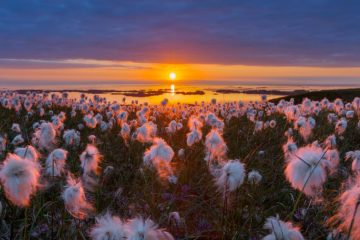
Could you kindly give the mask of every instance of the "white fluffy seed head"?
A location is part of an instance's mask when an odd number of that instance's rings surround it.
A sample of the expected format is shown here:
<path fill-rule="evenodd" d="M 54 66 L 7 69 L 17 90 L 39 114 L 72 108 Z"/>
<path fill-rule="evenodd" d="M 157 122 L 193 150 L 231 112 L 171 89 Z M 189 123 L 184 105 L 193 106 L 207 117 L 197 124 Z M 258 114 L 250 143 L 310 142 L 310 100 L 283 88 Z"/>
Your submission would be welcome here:
<path fill-rule="evenodd" d="M 62 176 L 60 175 L 64 172 L 64 168 L 67 157 L 68 152 L 66 150 L 60 149 L 54 149 L 49 155 L 46 161 L 46 175 L 51 176 Z"/>
<path fill-rule="evenodd" d="M 298 148 L 296 144 L 291 137 L 289 137 L 287 142 L 282 146 L 283 151 L 285 160 L 288 159 L 289 159 L 290 155 L 295 153 L 296 152 Z"/>
<path fill-rule="evenodd" d="M 253 184 L 257 184 L 261 182 L 262 178 L 262 176 L 257 170 L 253 170 L 249 172 L 248 175 L 248 181 Z"/>
<path fill-rule="evenodd" d="M 355 150 L 357 151 L 352 151 L 346 152 L 345 156 L 345 160 L 352 160 L 352 171 L 356 173 L 358 173 L 360 170 L 360 150 Z"/>
<path fill-rule="evenodd" d="M 177 154 L 179 158 L 179 159 L 183 159 L 185 156 L 185 150 L 182 148 L 178 150 L 178 154 Z"/>
<path fill-rule="evenodd" d="M 172 120 L 166 128 L 165 127 L 167 133 L 172 134 L 176 132 L 177 128 L 177 122 L 174 120 Z"/>
<path fill-rule="evenodd" d="M 327 149 L 325 155 L 326 160 L 329 162 L 328 170 L 329 170 L 330 175 L 334 174 L 337 170 L 340 162 L 340 157 L 339 153 L 337 149 Z"/>
<path fill-rule="evenodd" d="M 209 162 L 211 162 L 215 160 L 220 162 L 223 161 L 226 156 L 227 148 L 226 144 L 221 134 L 216 129 L 212 129 L 207 135 L 205 141 L 206 151 L 206 155 L 205 160 Z"/>
<path fill-rule="evenodd" d="M 69 146 L 75 146 L 75 147 L 80 145 L 80 134 L 77 130 L 73 129 L 69 129 L 71 130 L 66 130 L 63 135 L 63 139 L 64 139 L 66 145 Z"/>
<path fill-rule="evenodd" d="M 136 139 L 141 142 L 143 143 L 146 142 L 151 142 L 156 135 L 157 131 L 157 125 L 152 122 L 145 122 L 141 127 L 137 128 L 136 133 Z"/>
<path fill-rule="evenodd" d="M 34 195 L 39 185 L 39 179 L 40 175 L 39 170 L 39 166 L 34 162 L 30 160 L 22 158 L 17 155 L 13 154 L 9 154 L 5 160 L 2 167 L 0 171 L 0 178 L 4 188 L 6 197 L 15 205 L 20 207 L 24 207 L 29 205 L 31 196 Z"/>
<path fill-rule="evenodd" d="M 39 158 L 39 154 L 35 148 L 33 146 L 29 145 L 25 147 L 19 147 L 14 150 L 14 153 L 20 157 L 23 158 L 25 158 L 34 162 L 37 162 Z"/>
<path fill-rule="evenodd" d="M 16 135 L 13 139 L 11 143 L 12 145 L 17 146 L 25 142 L 24 141 L 24 140 L 21 134 L 17 134 L 19 135 Z"/>
<path fill-rule="evenodd" d="M 190 148 L 194 143 L 200 142 L 202 138 L 202 134 L 201 130 L 195 130 L 197 129 L 193 130 L 189 133 L 187 133 L 187 144 Z"/>
<path fill-rule="evenodd" d="M 47 122 L 43 122 L 40 126 L 38 130 L 36 131 L 35 132 L 33 137 L 32 142 L 42 150 L 51 150 L 54 146 L 56 142 L 55 139 L 56 135 L 56 131 L 52 123 Z"/>
<path fill-rule="evenodd" d="M 92 172 L 94 173 L 98 173 L 98 166 L 101 159 L 101 155 L 100 155 L 99 151 L 94 145 L 88 144 L 86 148 L 82 153 L 80 156 L 81 166 L 84 172 L 84 173 L 88 174 Z"/>
<path fill-rule="evenodd" d="M 153 145 L 152 147 L 145 152 L 145 156 L 149 156 L 152 161 L 154 159 L 162 161 L 169 162 L 171 161 L 174 155 L 174 153 L 171 147 L 161 138 L 154 138 Z"/>
<path fill-rule="evenodd" d="M 168 222 L 171 223 L 169 224 L 174 223 L 174 225 L 179 226 L 183 225 L 183 221 L 180 216 L 179 212 L 170 212 L 168 218 Z"/>
<path fill-rule="evenodd" d="M 345 184 L 346 188 L 344 192 L 339 196 L 338 201 L 340 205 L 336 213 L 333 217 L 329 219 L 328 223 L 338 223 L 337 228 L 338 232 L 348 233 L 353 220 L 353 224 L 350 237 L 357 240 L 360 235 L 360 206 L 358 206 L 360 203 L 360 187 L 359 183 L 360 179 L 358 175 L 355 178 L 351 179 Z"/>
<path fill-rule="evenodd" d="M 304 141 L 308 141 L 308 140 L 311 135 L 316 123 L 315 121 L 316 120 L 311 117 L 305 118 L 307 117 L 300 116 L 297 120 L 294 125 L 294 128 L 299 131 L 300 134 L 304 140 Z"/>
<path fill-rule="evenodd" d="M 300 108 L 299 110 L 298 106 L 290 105 L 291 106 L 287 106 L 284 111 L 286 117 L 289 122 L 294 121 L 299 118 L 300 114 Z"/>
<path fill-rule="evenodd" d="M 262 121 L 255 121 L 254 132 L 255 133 L 262 131 L 265 127 L 264 126 L 264 122 Z"/>
<path fill-rule="evenodd" d="M 17 133 L 21 133 L 20 125 L 16 123 L 13 123 L 11 129 L 13 131 Z"/>
<path fill-rule="evenodd" d="M 86 114 L 88 115 L 85 115 L 83 119 L 85 123 L 85 125 L 89 128 L 93 129 L 96 128 L 96 127 L 98 123 L 97 119 L 91 115 L 90 114 Z"/>
<path fill-rule="evenodd" d="M 171 165 L 171 161 L 174 156 L 174 152 L 172 149 L 163 139 L 159 138 L 155 138 L 153 142 L 153 144 L 144 154 L 144 159 L 143 157 L 144 163 L 145 165 L 150 166 L 150 165 L 154 166 L 157 171 L 158 174 L 161 179 L 166 179 L 172 182 L 174 181 L 174 177 Z"/>
<path fill-rule="evenodd" d="M 341 135 L 346 131 L 347 125 L 347 120 L 344 118 L 340 118 L 342 119 L 338 120 L 335 126 L 335 130 L 336 134 Z"/>
<path fill-rule="evenodd" d="M 155 224 L 152 220 L 148 219 L 143 219 L 142 217 L 138 217 L 128 221 L 126 224 L 127 239 L 130 240 L 174 240 L 173 236 L 169 233 L 166 231 L 159 229 L 158 228 L 157 224 Z"/>
<path fill-rule="evenodd" d="M 201 129 L 203 126 L 202 122 L 195 116 L 191 116 L 188 121 L 188 126 L 191 132 L 192 131 L 197 130 L 201 130 Z"/>
<path fill-rule="evenodd" d="M 286 160 L 286 164 L 285 173 L 287 180 L 291 183 L 292 187 L 300 191 L 302 191 L 308 196 L 314 197 L 322 193 L 322 186 L 325 182 L 327 178 L 327 174 L 326 169 L 329 168 L 329 162 L 325 157 L 325 152 L 320 148 L 309 145 L 304 147 L 300 148 L 293 154 L 289 155 Z"/>
<path fill-rule="evenodd" d="M 70 174 L 67 179 L 67 185 L 62 195 L 65 205 L 65 207 L 70 214 L 74 217 L 80 219 L 85 219 L 93 209 L 93 208 L 90 203 L 87 202 L 84 189 L 82 183 L 78 179 L 74 179 Z"/>
<path fill-rule="evenodd" d="M 221 192 L 234 191 L 244 182 L 245 174 L 245 168 L 243 163 L 242 163 L 238 160 L 230 160 L 222 167 L 221 172 L 221 174 L 215 179 L 217 187 Z"/>
<path fill-rule="evenodd" d="M 120 133 L 122 137 L 124 140 L 128 140 L 130 138 L 130 134 L 131 130 L 129 125 L 126 123 L 122 123 L 121 131 Z"/>
<path fill-rule="evenodd" d="M 284 222 L 280 220 L 276 217 L 269 217 L 264 225 L 264 229 L 265 229 L 271 232 L 271 233 L 263 238 L 263 240 L 305 240 L 300 232 L 298 227 L 294 227 L 292 223 L 290 222 Z"/>
<path fill-rule="evenodd" d="M 221 131 L 223 130 L 224 126 L 224 122 L 218 118 L 213 112 L 207 114 L 205 120 L 206 124 L 212 127 L 212 128 L 216 128 Z"/>
<path fill-rule="evenodd" d="M 126 239 L 126 233 L 124 225 L 120 218 L 115 216 L 111 216 L 109 212 L 104 215 L 96 218 L 96 222 L 95 226 L 91 229 L 90 235 L 92 239 L 93 240 L 121 240 Z"/>
<path fill-rule="evenodd" d="M 336 148 L 337 144 L 336 141 L 336 137 L 333 133 L 332 135 L 328 136 L 324 142 L 324 144 L 327 148 L 331 149 Z"/>

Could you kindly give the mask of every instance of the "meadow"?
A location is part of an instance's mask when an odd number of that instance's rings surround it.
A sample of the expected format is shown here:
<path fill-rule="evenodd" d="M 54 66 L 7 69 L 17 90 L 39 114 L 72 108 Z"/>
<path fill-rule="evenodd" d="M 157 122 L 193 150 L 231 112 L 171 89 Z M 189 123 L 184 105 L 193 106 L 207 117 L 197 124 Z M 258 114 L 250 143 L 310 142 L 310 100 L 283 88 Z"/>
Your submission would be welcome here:
<path fill-rule="evenodd" d="M 360 97 L 349 101 L 324 99 L 315 101 L 305 98 L 298 105 L 293 99 L 280 100 L 275 103 L 267 101 L 265 95 L 260 101 L 217 103 L 215 99 L 210 102 L 199 102 L 192 104 L 169 104 L 165 98 L 159 105 L 141 104 L 134 101 L 110 102 L 97 95 L 90 99 L 83 93 L 80 99 L 70 99 L 67 93 L 58 94 L 34 93 L 19 94 L 15 92 L 5 91 L 0 93 L 0 158 L 1 162 L 0 179 L 1 222 L 0 239 L 84 239 L 107 240 L 127 239 L 134 240 L 147 239 L 253 239 L 277 240 L 320 239 L 360 239 L 360 189 L 357 174 L 360 169 L 360 120 Z"/>

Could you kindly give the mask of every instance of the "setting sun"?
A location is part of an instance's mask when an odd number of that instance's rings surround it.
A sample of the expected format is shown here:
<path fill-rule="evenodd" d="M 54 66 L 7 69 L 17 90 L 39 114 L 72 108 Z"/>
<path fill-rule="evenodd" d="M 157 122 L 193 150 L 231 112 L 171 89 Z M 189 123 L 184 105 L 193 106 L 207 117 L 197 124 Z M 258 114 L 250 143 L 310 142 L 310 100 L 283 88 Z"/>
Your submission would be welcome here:
<path fill-rule="evenodd" d="M 176 78 L 176 73 L 172 72 L 169 74 L 169 78 L 172 80 L 175 80 Z"/>

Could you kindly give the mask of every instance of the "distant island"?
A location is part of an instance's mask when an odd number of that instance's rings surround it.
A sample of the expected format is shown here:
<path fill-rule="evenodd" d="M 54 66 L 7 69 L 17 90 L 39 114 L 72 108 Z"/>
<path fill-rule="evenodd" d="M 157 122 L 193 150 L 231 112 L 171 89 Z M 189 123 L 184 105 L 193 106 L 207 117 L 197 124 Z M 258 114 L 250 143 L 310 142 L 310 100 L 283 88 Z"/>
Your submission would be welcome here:
<path fill-rule="evenodd" d="M 329 90 L 311 91 L 303 93 L 297 94 L 291 94 L 286 96 L 273 99 L 269 100 L 271 102 L 277 103 L 281 100 L 283 99 L 287 101 L 288 101 L 292 98 L 294 99 L 295 104 L 301 103 L 304 98 L 309 98 L 312 100 L 318 101 L 324 99 L 322 98 L 326 98 L 331 101 L 335 100 L 336 98 L 340 98 L 344 101 L 351 102 L 355 97 L 359 97 L 360 95 L 360 88 L 353 88 L 351 89 Z"/>
<path fill-rule="evenodd" d="M 301 103 L 302 99 L 307 98 L 314 100 L 319 100 L 326 98 L 332 101 L 337 98 L 341 98 L 345 101 L 352 101 L 356 96 L 360 96 L 360 88 L 349 88 L 351 89 L 329 90 L 321 90 L 317 91 L 305 90 L 300 89 L 298 90 L 253 89 L 207 89 L 207 91 L 211 91 L 217 94 L 245 94 L 268 95 L 279 95 L 279 97 L 268 101 L 276 103 L 283 99 L 288 101 L 292 98 L 294 98 L 295 103 Z M 25 94 L 28 92 L 43 93 L 60 92 L 58 93 L 67 92 L 73 92 L 93 94 L 102 94 L 121 95 L 129 97 L 143 97 L 160 96 L 167 93 L 173 93 L 183 95 L 206 95 L 205 91 L 200 90 L 192 91 L 175 91 L 173 92 L 169 89 L 147 90 L 97 90 L 93 89 L 85 90 L 74 89 L 68 90 L 65 89 L 61 90 L 52 90 L 30 89 L 20 89 L 14 91 L 20 94 Z"/>
<path fill-rule="evenodd" d="M 239 89 L 240 90 L 232 89 L 216 89 L 218 90 L 213 90 L 214 92 L 222 94 L 232 94 L 236 93 L 251 94 L 259 94 L 278 95 L 293 95 L 306 93 L 311 92 L 308 90 L 288 90 L 290 91 L 282 90 L 275 90 L 257 89 L 247 89 L 243 90 Z"/>

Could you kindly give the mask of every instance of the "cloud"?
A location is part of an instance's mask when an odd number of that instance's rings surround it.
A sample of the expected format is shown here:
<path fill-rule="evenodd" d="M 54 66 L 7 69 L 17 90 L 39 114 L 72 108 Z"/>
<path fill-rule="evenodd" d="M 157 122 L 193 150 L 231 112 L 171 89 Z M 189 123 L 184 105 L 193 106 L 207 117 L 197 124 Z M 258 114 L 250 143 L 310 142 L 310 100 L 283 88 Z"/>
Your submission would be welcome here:
<path fill-rule="evenodd" d="M 110 61 L 102 60 L 80 59 L 64 59 L 55 60 L 33 59 L 18 59 L 4 58 L 0 58 L 0 68 L 28 69 L 56 69 L 77 68 L 75 69 L 84 68 L 110 68 L 122 70 L 130 70 L 149 69 L 154 68 L 149 65 L 151 64 L 140 63 L 126 62 Z"/>
<path fill-rule="evenodd" d="M 252 0 L 242 1 L 229 0 L 225 1 L 192 1 L 188 0 L 178 1 L 155 0 L 151 1 L 80 0 L 76 1 L 67 0 L 59 2 L 40 0 L 28 0 L 25 5 L 22 0 L 3 0 L 0 6 L 0 57 L 14 59 L 45 59 L 49 60 L 66 59 L 91 59 L 121 61 L 171 63 L 205 63 L 259 65 L 334 66 L 360 66 L 360 49 L 358 45 L 360 41 L 360 14 L 360 2 L 351 0 L 347 1 L 336 0 L 330 1 L 324 0 L 314 1 L 310 0 L 298 1 L 287 0 L 271 1 Z"/>

